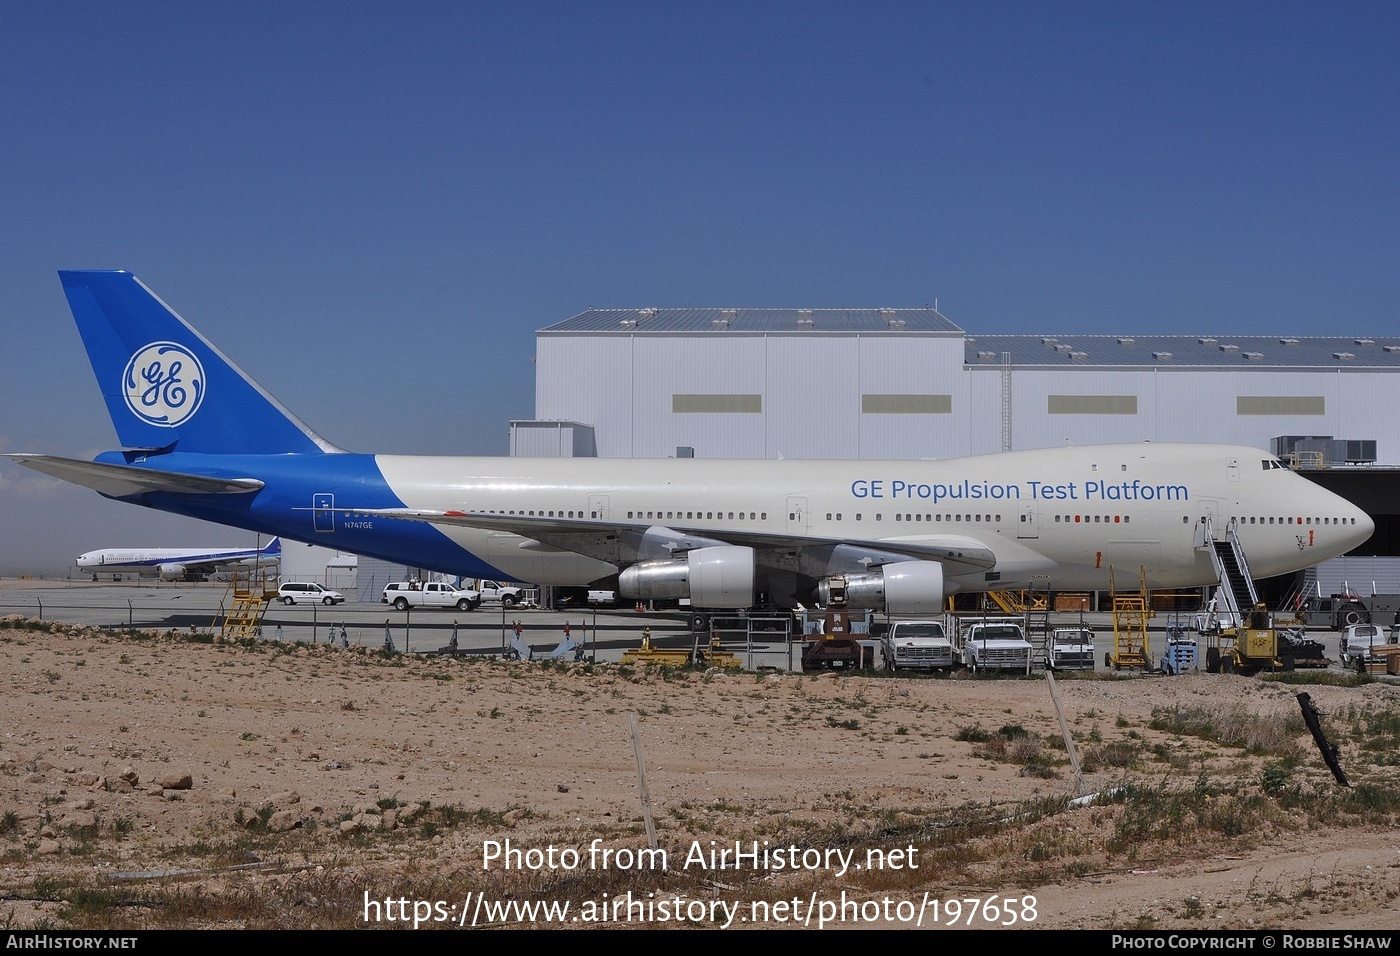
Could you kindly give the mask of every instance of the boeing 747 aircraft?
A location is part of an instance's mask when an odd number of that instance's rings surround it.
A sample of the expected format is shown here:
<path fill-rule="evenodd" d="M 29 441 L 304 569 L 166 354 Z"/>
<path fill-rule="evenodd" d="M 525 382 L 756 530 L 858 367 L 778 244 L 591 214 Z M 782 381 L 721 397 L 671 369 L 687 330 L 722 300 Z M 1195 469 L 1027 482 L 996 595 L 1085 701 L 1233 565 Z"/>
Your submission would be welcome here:
<path fill-rule="evenodd" d="M 130 503 L 456 575 L 567 585 L 615 586 L 628 599 L 689 598 L 696 608 L 746 608 L 763 598 L 782 605 L 810 601 L 834 575 L 845 577 L 849 603 L 902 615 L 934 613 L 953 592 L 1016 589 L 1047 581 L 1055 590 L 1107 589 L 1110 567 L 1136 581 L 1140 567 L 1152 588 L 1213 584 L 1212 541 L 1234 532 L 1257 578 L 1293 571 L 1349 551 L 1369 538 L 1374 526 L 1364 511 L 1288 470 L 1276 457 L 1254 448 L 1205 444 L 1137 444 L 1055 448 L 937 461 L 448 458 L 347 453 L 313 432 L 128 272 L 71 271 L 60 277 L 122 446 L 91 462 L 36 454 L 8 455 L 26 466 Z"/>
<path fill-rule="evenodd" d="M 75 560 L 79 569 L 92 572 L 95 576 L 99 573 L 119 574 L 133 572 L 142 577 L 158 577 L 169 581 L 180 580 L 238 566 L 272 567 L 279 563 L 281 554 L 280 539 L 275 538 L 262 548 L 240 549 L 195 548 L 185 549 L 102 549 L 84 553 Z"/>

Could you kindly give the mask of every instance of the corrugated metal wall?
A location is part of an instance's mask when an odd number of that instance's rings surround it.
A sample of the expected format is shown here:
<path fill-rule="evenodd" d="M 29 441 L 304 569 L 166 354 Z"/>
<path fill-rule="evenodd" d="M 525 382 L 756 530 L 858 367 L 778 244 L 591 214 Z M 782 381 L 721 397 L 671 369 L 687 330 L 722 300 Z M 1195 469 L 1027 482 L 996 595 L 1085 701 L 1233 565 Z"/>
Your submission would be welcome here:
<path fill-rule="evenodd" d="M 599 457 L 665 457 L 688 445 L 702 458 L 942 458 L 1001 451 L 1005 381 L 999 360 L 965 366 L 963 338 L 955 335 L 825 333 L 776 334 L 654 333 L 640 334 L 550 334 L 537 339 L 536 416 L 540 419 L 566 419 L 594 425 Z M 1067 362 L 1061 367 L 1013 367 L 1010 374 L 1011 445 L 1016 449 L 1108 442 L 1207 441 L 1248 444 L 1266 451 L 1279 435 L 1329 435 L 1339 439 L 1375 439 L 1380 463 L 1400 463 L 1400 418 L 1388 410 L 1400 406 L 1400 373 L 1362 369 L 1098 367 Z M 1253 400 L 1272 396 L 1303 400 L 1284 404 L 1323 414 L 1252 414 L 1279 405 Z"/>

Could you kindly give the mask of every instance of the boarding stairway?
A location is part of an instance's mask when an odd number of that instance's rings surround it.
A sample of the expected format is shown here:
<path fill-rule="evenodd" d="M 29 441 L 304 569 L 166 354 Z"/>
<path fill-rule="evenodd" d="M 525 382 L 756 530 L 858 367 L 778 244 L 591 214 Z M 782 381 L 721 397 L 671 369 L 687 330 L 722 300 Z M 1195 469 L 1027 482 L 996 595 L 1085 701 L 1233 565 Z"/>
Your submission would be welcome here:
<path fill-rule="evenodd" d="M 1205 518 L 1204 537 L 1210 552 L 1217 579 L 1215 615 L 1225 627 L 1242 627 L 1246 615 L 1260 601 L 1242 548 L 1239 541 L 1235 519 L 1229 520 L 1223 540 L 1215 540 L 1210 519 Z"/>
<path fill-rule="evenodd" d="M 1148 642 L 1148 622 L 1152 615 L 1149 590 L 1147 586 L 1145 566 L 1140 568 L 1139 589 L 1137 593 L 1117 591 L 1113 568 L 1109 567 L 1110 596 L 1113 625 L 1113 650 L 1105 654 L 1105 665 L 1115 669 L 1130 668 L 1150 669 L 1152 665 Z"/>
<path fill-rule="evenodd" d="M 265 567 L 252 568 L 235 568 L 230 588 L 228 609 L 221 622 L 216 619 L 213 626 L 218 628 L 222 639 L 234 639 L 259 636 L 261 631 L 262 622 L 271 600 L 277 595 L 278 577 L 276 570 Z"/>
<path fill-rule="evenodd" d="M 1044 668 L 1048 657 L 1050 597 L 1048 576 L 1033 576 L 1030 588 L 1016 593 L 1016 614 L 1022 616 L 1025 623 L 1026 639 L 1032 644 L 1032 666 Z M 996 594 L 1001 592 L 993 592 L 994 600 Z"/>
<path fill-rule="evenodd" d="M 1299 616 L 1300 624 L 1305 613 L 1308 599 L 1312 594 L 1319 591 L 1318 584 L 1318 574 L 1316 566 L 1310 566 L 1300 573 L 1293 587 L 1288 591 L 1283 602 L 1280 607 Z M 1318 597 L 1323 596 L 1318 592 Z"/>
<path fill-rule="evenodd" d="M 1032 588 L 1018 591 L 989 591 L 986 596 L 1005 614 L 1015 616 L 1023 615 L 1032 612 L 1045 612 L 1048 608 L 1048 588 L 1032 586 Z"/>

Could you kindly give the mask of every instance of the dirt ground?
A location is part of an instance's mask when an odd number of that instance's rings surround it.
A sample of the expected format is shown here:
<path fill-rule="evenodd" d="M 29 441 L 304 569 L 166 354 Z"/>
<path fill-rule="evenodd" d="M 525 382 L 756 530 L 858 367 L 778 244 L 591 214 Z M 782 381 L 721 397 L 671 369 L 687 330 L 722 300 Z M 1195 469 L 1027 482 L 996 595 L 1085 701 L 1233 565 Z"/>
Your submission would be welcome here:
<path fill-rule="evenodd" d="M 502 901 L 568 901 L 567 925 L 818 925 L 944 925 L 1074 928 L 1392 928 L 1400 926 L 1400 855 L 1394 763 L 1400 688 L 1381 680 L 1305 686 L 1225 674 L 1064 676 L 1055 683 L 1095 803 L 1069 804 L 1077 790 L 1046 679 L 732 673 L 397 656 L 316 646 L 233 645 L 21 624 L 0 632 L 0 679 L 5 701 L 0 751 L 0 919 L 9 928 L 404 926 L 418 908 L 423 925 L 544 925 L 541 914 L 489 909 Z M 1354 786 L 1336 786 L 1298 718 L 1297 692 L 1310 693 Z M 666 866 L 649 854 L 644 792 Z M 619 899 L 638 904 L 622 916 L 599 905 Z M 770 854 L 724 861 L 737 847 Z"/>

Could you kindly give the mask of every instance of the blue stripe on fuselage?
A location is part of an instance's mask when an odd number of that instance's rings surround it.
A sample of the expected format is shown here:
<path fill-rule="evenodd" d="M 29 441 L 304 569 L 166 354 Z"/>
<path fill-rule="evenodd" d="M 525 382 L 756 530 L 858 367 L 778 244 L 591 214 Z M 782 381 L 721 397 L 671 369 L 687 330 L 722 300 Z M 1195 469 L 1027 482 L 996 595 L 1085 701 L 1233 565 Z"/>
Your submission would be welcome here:
<path fill-rule="evenodd" d="M 355 454 L 219 455 L 169 453 L 130 463 L 120 451 L 100 454 L 96 461 L 210 477 L 227 478 L 258 478 L 266 486 L 254 493 L 206 495 L 151 492 L 120 500 L 218 523 L 387 560 L 412 567 L 471 577 L 506 578 L 505 574 L 458 545 L 430 523 L 375 517 L 368 527 L 356 527 L 354 518 L 347 525 L 343 509 L 406 508 L 406 504 L 391 490 L 372 455 Z M 313 507 L 314 496 L 332 494 L 334 531 L 316 531 Z"/>

